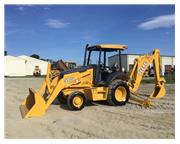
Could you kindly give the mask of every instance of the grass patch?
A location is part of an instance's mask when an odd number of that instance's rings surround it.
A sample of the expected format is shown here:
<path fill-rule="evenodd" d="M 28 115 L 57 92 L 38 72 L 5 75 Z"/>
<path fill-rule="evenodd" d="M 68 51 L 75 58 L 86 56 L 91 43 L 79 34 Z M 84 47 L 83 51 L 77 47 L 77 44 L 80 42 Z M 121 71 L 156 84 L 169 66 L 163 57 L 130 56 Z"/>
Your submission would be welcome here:
<path fill-rule="evenodd" d="M 174 84 L 175 82 L 175 73 L 171 74 L 166 74 L 164 77 L 166 81 L 167 84 Z M 154 83 L 154 77 L 150 77 L 152 78 L 144 79 L 143 78 L 142 83 Z"/>
<path fill-rule="evenodd" d="M 150 79 L 144 79 L 143 78 L 142 83 L 154 83 L 154 78 Z"/>
<path fill-rule="evenodd" d="M 169 74 L 165 75 L 166 84 L 167 83 L 171 83 L 169 84 L 174 83 L 175 83 L 175 73 L 171 74 Z"/>

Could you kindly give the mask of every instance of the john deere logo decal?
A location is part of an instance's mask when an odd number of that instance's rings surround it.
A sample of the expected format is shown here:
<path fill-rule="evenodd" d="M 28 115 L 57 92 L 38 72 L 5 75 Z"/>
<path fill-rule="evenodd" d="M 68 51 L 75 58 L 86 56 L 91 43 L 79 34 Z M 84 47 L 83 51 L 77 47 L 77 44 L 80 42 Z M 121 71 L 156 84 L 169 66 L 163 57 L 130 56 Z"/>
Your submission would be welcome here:
<path fill-rule="evenodd" d="M 75 78 L 71 77 L 67 78 L 63 81 L 66 83 L 67 83 L 71 82 L 75 80 Z"/>
<path fill-rule="evenodd" d="M 140 73 L 142 75 L 144 72 L 146 68 L 147 64 L 147 62 L 144 62 L 139 71 L 139 75 Z"/>

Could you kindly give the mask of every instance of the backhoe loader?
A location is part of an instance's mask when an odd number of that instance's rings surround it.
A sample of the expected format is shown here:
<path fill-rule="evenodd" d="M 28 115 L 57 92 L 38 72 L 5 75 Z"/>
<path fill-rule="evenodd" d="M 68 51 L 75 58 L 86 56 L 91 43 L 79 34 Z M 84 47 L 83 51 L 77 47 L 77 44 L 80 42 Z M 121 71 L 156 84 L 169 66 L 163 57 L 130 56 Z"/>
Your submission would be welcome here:
<path fill-rule="evenodd" d="M 126 104 L 130 98 L 138 102 L 142 105 L 150 105 L 149 101 L 134 97 L 129 94 L 137 95 L 137 91 L 141 82 L 143 75 L 145 71 L 152 62 L 155 72 L 155 88 L 153 92 L 150 96 L 150 98 L 160 98 L 164 96 L 166 92 L 165 87 L 165 79 L 160 76 L 161 65 L 160 56 L 160 51 L 157 49 L 154 50 L 152 54 L 148 54 L 135 59 L 133 67 L 129 75 L 122 72 L 121 59 L 121 51 L 122 51 L 128 48 L 126 45 L 103 44 L 101 45 L 96 45 L 92 46 L 86 45 L 85 49 L 83 66 L 79 68 L 70 69 L 62 71 L 57 75 L 54 76 L 51 70 L 51 66 L 49 63 L 46 77 L 41 87 L 37 92 L 31 88 L 29 90 L 29 94 L 27 98 L 21 103 L 20 108 L 21 113 L 23 118 L 33 117 L 38 116 L 42 116 L 46 111 L 55 99 L 61 100 L 62 98 L 66 100 L 69 109 L 74 110 L 81 110 L 86 104 L 87 100 L 92 101 L 107 101 L 110 105 L 117 106 L 121 106 Z M 106 61 L 107 54 L 112 52 L 118 52 L 118 56 L 119 58 L 118 62 L 119 68 L 115 67 L 111 67 L 107 66 Z M 93 54 L 98 54 L 98 58 L 97 63 L 93 63 L 91 58 Z"/>

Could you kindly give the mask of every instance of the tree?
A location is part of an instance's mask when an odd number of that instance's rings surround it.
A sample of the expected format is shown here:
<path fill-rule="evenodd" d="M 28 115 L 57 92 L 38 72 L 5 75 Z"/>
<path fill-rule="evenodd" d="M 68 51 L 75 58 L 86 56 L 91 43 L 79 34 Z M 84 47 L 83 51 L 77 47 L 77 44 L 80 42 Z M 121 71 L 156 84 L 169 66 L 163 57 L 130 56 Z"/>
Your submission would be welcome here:
<path fill-rule="evenodd" d="M 4 56 L 7 56 L 7 51 L 4 51 Z"/>
<path fill-rule="evenodd" d="M 31 54 L 33 55 L 29 56 L 37 59 L 40 59 L 40 56 L 36 54 Z"/>

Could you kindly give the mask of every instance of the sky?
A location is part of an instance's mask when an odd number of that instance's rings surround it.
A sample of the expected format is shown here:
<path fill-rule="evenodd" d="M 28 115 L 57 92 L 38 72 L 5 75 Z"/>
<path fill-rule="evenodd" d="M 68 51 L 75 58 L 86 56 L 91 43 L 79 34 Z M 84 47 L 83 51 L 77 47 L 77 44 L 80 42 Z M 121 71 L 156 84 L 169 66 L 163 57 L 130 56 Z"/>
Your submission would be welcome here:
<path fill-rule="evenodd" d="M 174 5 L 5 5 L 5 49 L 9 54 L 14 56 L 38 54 L 42 58 L 55 60 L 62 59 L 66 61 L 76 61 L 79 65 L 83 63 L 84 48 L 86 44 L 94 45 L 97 44 L 121 44 L 128 45 L 128 49 L 122 53 L 143 54 L 151 52 L 154 48 L 159 48 L 162 55 L 175 55 L 175 9 Z"/>

